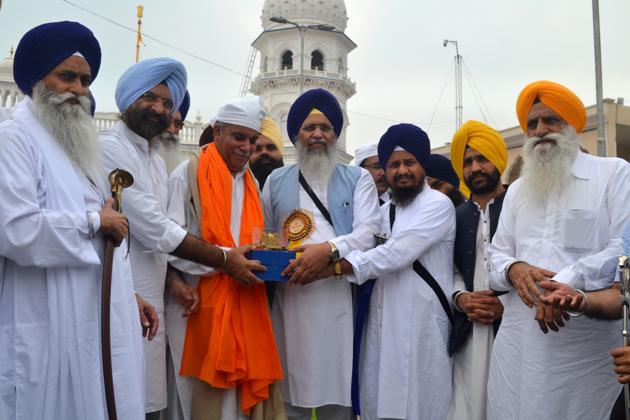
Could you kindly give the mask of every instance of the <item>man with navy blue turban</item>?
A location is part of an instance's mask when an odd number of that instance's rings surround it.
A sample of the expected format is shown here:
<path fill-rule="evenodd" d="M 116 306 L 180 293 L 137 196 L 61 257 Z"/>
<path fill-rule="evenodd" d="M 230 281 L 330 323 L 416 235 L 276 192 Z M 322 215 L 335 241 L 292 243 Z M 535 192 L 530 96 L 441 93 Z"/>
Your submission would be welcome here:
<path fill-rule="evenodd" d="M 310 282 L 329 263 L 338 261 L 354 249 L 364 250 L 374 246 L 374 234 L 378 233 L 379 217 L 376 187 L 369 172 L 359 167 L 337 163 L 337 140 L 343 127 L 343 113 L 336 98 L 326 90 L 316 89 L 304 92 L 290 108 L 287 121 L 287 131 L 297 150 L 297 164 L 275 169 L 267 179 L 262 192 L 266 227 L 281 229 L 286 222 L 311 220 L 293 243 L 304 251 L 300 258 L 290 264 L 285 271 L 290 275 L 290 283 L 297 284 Z M 271 312 L 285 375 L 283 390 L 289 419 L 310 419 L 312 408 L 316 407 L 318 417 L 328 419 L 346 419 L 350 416 L 353 351 L 353 312 L 351 283 L 347 281 L 340 281 L 333 273 L 324 280 L 302 288 L 280 283 L 276 289 Z"/>
<path fill-rule="evenodd" d="M 450 159 L 445 156 L 437 154 L 432 154 L 430 157 L 428 166 L 426 172 L 427 182 L 432 189 L 439 191 L 448 196 L 455 208 L 464 202 L 465 202 L 465 198 L 459 189 L 460 181 L 452 166 Z"/>
<path fill-rule="evenodd" d="M 135 289 L 157 309 L 160 325 L 164 326 L 164 294 L 167 265 L 167 253 L 211 267 L 220 268 L 237 279 L 255 282 L 257 279 L 251 269 L 264 269 L 254 261 L 247 260 L 243 254 L 249 250 L 245 247 L 225 250 L 195 237 L 166 216 L 167 204 L 167 172 L 165 164 L 158 152 L 159 144 L 155 137 L 165 132 L 171 123 L 174 113 L 182 106 L 186 93 L 187 74 L 183 64 L 176 60 L 168 58 L 155 58 L 142 61 L 133 65 L 123 73 L 117 84 L 115 96 L 122 120 L 113 127 L 100 132 L 99 137 L 106 173 L 116 168 L 123 168 L 134 176 L 134 184 L 125 190 L 124 206 L 126 215 L 132 227 L 130 257 Z M 148 418 L 159 418 L 159 411 L 167 407 L 165 328 L 160 328 L 154 340 L 145 343 L 146 368 L 146 410 Z"/>
<path fill-rule="evenodd" d="M 354 250 L 340 262 L 342 272 L 359 284 L 377 277 L 369 310 L 360 379 L 361 417 L 367 419 L 395 418 L 400 419 L 427 419 L 444 420 L 447 416 L 451 391 L 451 362 L 447 352 L 448 337 L 452 315 L 449 298 L 452 287 L 453 269 L 453 250 L 455 234 L 455 209 L 445 195 L 429 188 L 425 180 L 425 169 L 430 157 L 430 144 L 427 134 L 419 127 L 409 124 L 399 124 L 389 128 L 380 141 L 378 147 L 379 157 L 391 189 L 392 199 L 381 207 L 381 221 L 379 230 L 389 238 L 385 243 L 367 251 Z M 318 277 L 329 275 L 334 269 L 331 263 Z"/>
<path fill-rule="evenodd" d="M 113 210 L 111 198 L 100 170 L 96 128 L 90 114 L 89 86 L 98 73 L 101 53 L 97 40 L 89 29 L 77 22 L 52 22 L 35 27 L 23 36 L 15 53 L 14 77 L 26 97 L 15 107 L 12 119 L 0 126 L 0 279 L 0 419 L 108 419 L 103 386 L 99 327 L 101 280 L 104 236 L 109 235 L 120 244 L 129 229 L 125 217 Z M 111 340 L 113 376 L 118 419 L 139 419 L 144 417 L 144 365 L 138 311 L 129 264 L 125 258 L 127 245 L 123 242 L 113 256 L 111 322 L 113 326 Z"/>
<path fill-rule="evenodd" d="M 190 106 L 190 96 L 187 90 L 184 99 L 178 110 L 173 113 L 170 125 L 166 130 L 155 138 L 160 144 L 159 147 L 159 153 L 164 161 L 168 174 L 169 174 L 185 159 L 180 152 L 180 132 L 184 126 L 184 122 Z"/>

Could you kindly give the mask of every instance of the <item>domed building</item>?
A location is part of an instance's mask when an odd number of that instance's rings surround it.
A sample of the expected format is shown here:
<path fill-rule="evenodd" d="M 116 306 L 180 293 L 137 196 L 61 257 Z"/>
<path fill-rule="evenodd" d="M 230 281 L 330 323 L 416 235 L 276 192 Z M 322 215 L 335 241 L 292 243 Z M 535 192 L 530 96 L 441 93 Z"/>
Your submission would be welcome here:
<path fill-rule="evenodd" d="M 285 142 L 284 159 L 287 164 L 295 161 L 295 150 L 287 136 L 286 129 L 286 120 L 290 106 L 300 93 L 315 88 L 323 88 L 331 92 L 338 100 L 344 113 L 344 125 L 348 125 L 346 106 L 347 100 L 356 93 L 355 85 L 348 76 L 347 56 L 357 45 L 344 33 L 348 19 L 344 0 L 265 0 L 263 7 L 261 19 L 263 31 L 251 44 L 260 54 L 259 74 L 253 80 L 250 89 L 252 93 L 260 96 L 267 111 L 281 127 Z M 338 140 L 338 159 L 347 164 L 353 157 L 346 152 L 345 128 Z"/>
<path fill-rule="evenodd" d="M 23 95 L 17 86 L 13 77 L 13 48 L 11 48 L 9 56 L 0 61 L 0 108 L 11 108 L 22 99 Z"/>

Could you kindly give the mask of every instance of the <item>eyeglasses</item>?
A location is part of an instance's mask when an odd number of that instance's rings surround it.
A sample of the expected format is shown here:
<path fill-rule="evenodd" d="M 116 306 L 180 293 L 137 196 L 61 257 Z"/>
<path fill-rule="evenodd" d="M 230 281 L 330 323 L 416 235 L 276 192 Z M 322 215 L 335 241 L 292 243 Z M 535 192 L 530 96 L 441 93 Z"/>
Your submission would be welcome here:
<path fill-rule="evenodd" d="M 184 127 L 184 122 L 180 120 L 173 120 L 173 126 L 180 130 Z"/>
<path fill-rule="evenodd" d="M 363 168 L 376 171 L 377 170 L 381 170 L 382 168 L 380 164 L 378 163 L 373 163 L 375 164 L 368 165 L 364 165 Z"/>
<path fill-rule="evenodd" d="M 159 101 L 161 101 L 163 108 L 167 110 L 167 111 L 171 111 L 172 110 L 174 105 L 172 100 L 168 98 L 163 98 L 157 95 L 150 91 L 148 91 L 141 95 L 140 98 L 147 102 L 153 104 Z"/>

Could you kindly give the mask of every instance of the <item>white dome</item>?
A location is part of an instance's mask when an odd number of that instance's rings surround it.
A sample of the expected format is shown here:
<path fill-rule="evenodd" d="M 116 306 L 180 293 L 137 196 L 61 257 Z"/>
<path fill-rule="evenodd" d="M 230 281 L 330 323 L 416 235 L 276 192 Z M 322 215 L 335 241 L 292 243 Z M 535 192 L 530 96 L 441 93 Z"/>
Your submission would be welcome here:
<path fill-rule="evenodd" d="M 13 74 L 13 59 L 12 54 L 10 56 L 0 61 L 0 81 L 14 83 Z"/>
<path fill-rule="evenodd" d="M 310 24 L 322 24 L 333 25 L 337 30 L 346 31 L 347 16 L 345 4 L 343 0 L 265 0 L 263 7 L 261 19 L 263 28 L 266 30 L 273 26 L 277 26 L 282 25 L 269 20 L 272 16 L 281 17 L 297 23 Z"/>

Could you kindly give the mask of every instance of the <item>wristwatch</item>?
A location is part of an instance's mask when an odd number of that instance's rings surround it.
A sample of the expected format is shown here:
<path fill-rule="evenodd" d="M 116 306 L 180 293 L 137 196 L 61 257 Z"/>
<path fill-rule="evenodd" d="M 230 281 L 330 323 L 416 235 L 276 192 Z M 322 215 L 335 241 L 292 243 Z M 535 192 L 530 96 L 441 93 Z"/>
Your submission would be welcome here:
<path fill-rule="evenodd" d="M 327 241 L 331 248 L 330 258 L 332 262 L 337 262 L 341 259 L 340 256 L 339 251 L 335 244 L 331 241 Z"/>

